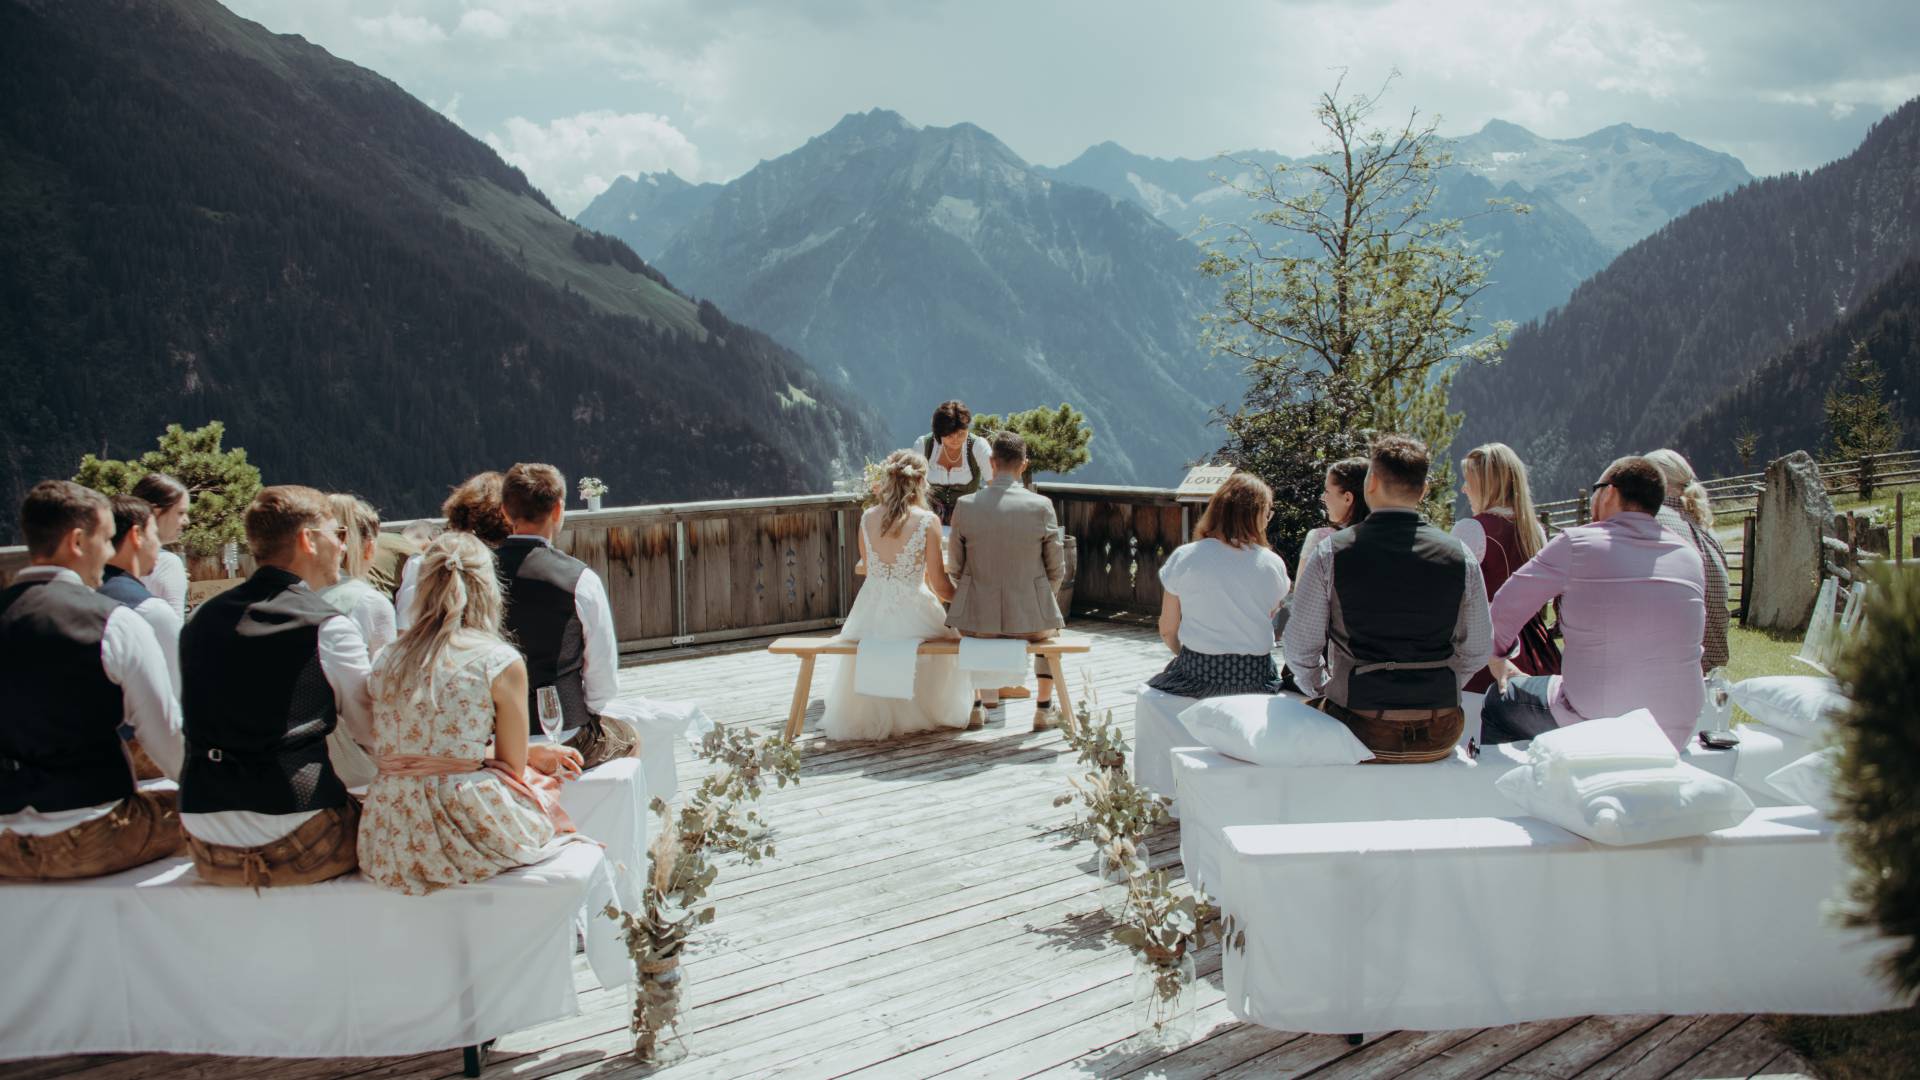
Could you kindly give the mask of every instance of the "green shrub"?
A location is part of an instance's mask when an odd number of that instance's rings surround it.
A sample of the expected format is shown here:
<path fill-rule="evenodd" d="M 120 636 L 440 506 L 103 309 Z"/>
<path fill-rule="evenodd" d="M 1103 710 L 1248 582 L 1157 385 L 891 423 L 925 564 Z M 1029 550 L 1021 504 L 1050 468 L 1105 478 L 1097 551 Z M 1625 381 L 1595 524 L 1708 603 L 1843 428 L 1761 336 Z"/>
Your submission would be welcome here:
<path fill-rule="evenodd" d="M 1920 995 L 1920 711 L 1916 711 L 1915 692 L 1920 686 L 1920 574 L 1895 572 L 1877 584 L 1860 641 L 1839 660 L 1836 672 L 1852 702 L 1846 721 L 1839 726 L 1841 752 L 1836 783 L 1837 818 L 1843 825 L 1843 842 L 1855 870 L 1844 915 L 1848 925 L 1872 928 L 1905 942 L 1885 960 L 1883 970 L 1891 985 L 1908 996 Z"/>
<path fill-rule="evenodd" d="M 86 454 L 73 481 L 110 495 L 130 491 L 147 473 L 160 472 L 173 476 L 189 489 L 191 501 L 189 524 L 181 539 L 188 554 L 215 555 L 226 542 L 244 542 L 243 512 L 262 486 L 259 470 L 248 462 L 245 449 L 223 449 L 224 423 L 217 420 L 190 432 L 177 424 L 169 425 L 155 449 L 132 461 L 117 461 Z"/>
<path fill-rule="evenodd" d="M 1029 468 L 1022 481 L 1030 486 L 1036 473 L 1066 474 L 1090 461 L 1089 445 L 1094 435 L 1083 414 L 1064 402 L 1057 409 L 1040 407 L 1002 417 L 990 414 L 975 415 L 972 425 L 972 433 L 991 438 L 993 433 L 1004 428 L 1020 434 L 1027 443 Z"/>

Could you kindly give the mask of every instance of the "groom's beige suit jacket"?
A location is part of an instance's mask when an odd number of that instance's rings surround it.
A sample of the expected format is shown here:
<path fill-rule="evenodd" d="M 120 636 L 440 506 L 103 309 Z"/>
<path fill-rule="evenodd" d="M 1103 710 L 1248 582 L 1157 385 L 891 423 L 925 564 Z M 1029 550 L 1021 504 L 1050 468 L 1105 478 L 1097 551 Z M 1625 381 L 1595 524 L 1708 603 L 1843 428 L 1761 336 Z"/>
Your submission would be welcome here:
<path fill-rule="evenodd" d="M 1059 630 L 1065 623 L 1055 597 L 1055 587 L 1065 577 L 1065 553 L 1051 500 L 1020 487 L 1010 478 L 996 478 L 989 486 L 959 499 L 953 514 L 946 566 L 956 589 L 946 624 L 964 634 L 1024 636 Z"/>

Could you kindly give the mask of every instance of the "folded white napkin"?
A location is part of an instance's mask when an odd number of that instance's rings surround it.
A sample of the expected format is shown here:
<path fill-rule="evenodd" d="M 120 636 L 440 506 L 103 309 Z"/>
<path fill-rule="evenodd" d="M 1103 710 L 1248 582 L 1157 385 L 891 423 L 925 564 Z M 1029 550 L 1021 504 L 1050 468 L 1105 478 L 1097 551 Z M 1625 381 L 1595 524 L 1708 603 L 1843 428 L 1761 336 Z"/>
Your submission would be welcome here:
<path fill-rule="evenodd" d="M 912 699 L 920 640 L 912 639 L 867 639 L 859 642 L 854 660 L 854 692 L 864 696 L 895 699 Z"/>
<path fill-rule="evenodd" d="M 978 690 L 1023 685 L 1027 670 L 1027 642 L 1020 639 L 984 639 L 963 637 L 960 642 L 957 663 L 959 670 L 970 673 L 972 685 Z"/>

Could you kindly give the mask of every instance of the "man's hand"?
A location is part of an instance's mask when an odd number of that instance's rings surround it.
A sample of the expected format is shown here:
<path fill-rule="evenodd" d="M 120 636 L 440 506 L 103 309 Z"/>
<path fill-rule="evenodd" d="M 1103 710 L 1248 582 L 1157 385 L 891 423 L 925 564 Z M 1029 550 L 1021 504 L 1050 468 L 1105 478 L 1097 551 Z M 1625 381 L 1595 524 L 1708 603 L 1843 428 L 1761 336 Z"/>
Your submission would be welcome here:
<path fill-rule="evenodd" d="M 1502 693 L 1506 691 L 1510 678 L 1521 673 L 1511 661 L 1501 657 L 1494 657 L 1489 660 L 1488 667 Z"/>
<path fill-rule="evenodd" d="M 531 768 L 564 781 L 578 778 L 582 773 L 583 759 L 577 750 L 567 746 L 542 743 L 536 743 L 528 746 L 528 763 Z"/>

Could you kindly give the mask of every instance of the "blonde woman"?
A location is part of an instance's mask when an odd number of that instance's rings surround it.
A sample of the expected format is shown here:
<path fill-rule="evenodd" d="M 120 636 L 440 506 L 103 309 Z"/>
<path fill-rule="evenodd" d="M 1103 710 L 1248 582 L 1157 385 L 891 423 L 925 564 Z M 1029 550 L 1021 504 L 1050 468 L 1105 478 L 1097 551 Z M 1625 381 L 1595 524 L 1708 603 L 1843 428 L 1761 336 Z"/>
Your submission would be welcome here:
<path fill-rule="evenodd" d="M 491 551 L 470 533 L 448 532 L 432 542 L 422 555 L 414 623 L 375 663 L 370 682 L 374 706 L 373 733 L 380 774 L 368 791 L 359 832 L 360 870 L 375 884 L 411 895 L 481 881 L 511 868 L 543 861 L 571 826 L 546 792 L 530 786 L 527 700 L 527 668 L 518 651 L 501 637 L 503 603 Z"/>
<path fill-rule="evenodd" d="M 1700 485 L 1690 464 L 1681 454 L 1671 449 L 1658 449 L 1643 456 L 1661 473 L 1666 486 L 1666 498 L 1655 519 L 1666 529 L 1690 541 L 1699 552 L 1704 567 L 1707 598 L 1707 614 L 1703 643 L 1702 670 L 1708 672 L 1729 662 L 1728 629 L 1729 617 L 1728 598 L 1730 587 L 1726 553 L 1712 531 L 1713 515 L 1707 490 Z"/>
<path fill-rule="evenodd" d="M 911 450 L 900 450 L 884 461 L 874 489 L 879 501 L 863 513 L 858 541 L 867 576 L 839 636 L 846 641 L 917 641 L 954 638 L 941 603 L 952 598 L 954 589 L 944 566 L 939 518 L 927 507 L 928 460 Z M 859 693 L 855 686 L 857 658 L 843 658 L 828 692 L 821 727 L 827 737 L 838 740 L 874 740 L 938 728 L 966 728 L 972 703 L 971 682 L 958 670 L 955 656 L 916 656 L 910 697 L 882 697 Z"/>
<path fill-rule="evenodd" d="M 371 505 L 349 494 L 333 494 L 327 498 L 339 525 L 343 554 L 338 580 L 317 589 L 321 597 L 348 617 L 360 631 L 366 642 L 369 656 L 374 658 L 398 636 L 395 606 L 369 579 L 380 527 L 379 515 Z"/>
<path fill-rule="evenodd" d="M 1489 600 L 1494 596 L 1510 576 L 1541 550 L 1547 538 L 1535 512 L 1524 464 L 1506 444 L 1490 443 L 1471 450 L 1462 462 L 1462 492 L 1467 498 L 1473 515 L 1456 523 L 1452 531 L 1479 563 Z M 1551 675 L 1560 672 L 1561 656 L 1544 623 L 1544 608 L 1529 619 L 1519 634 L 1519 653 L 1509 660 L 1494 660 L 1511 668 L 1508 674 Z M 1462 689 L 1467 693 L 1482 693 L 1497 680 L 1491 665 L 1474 675 Z"/>

